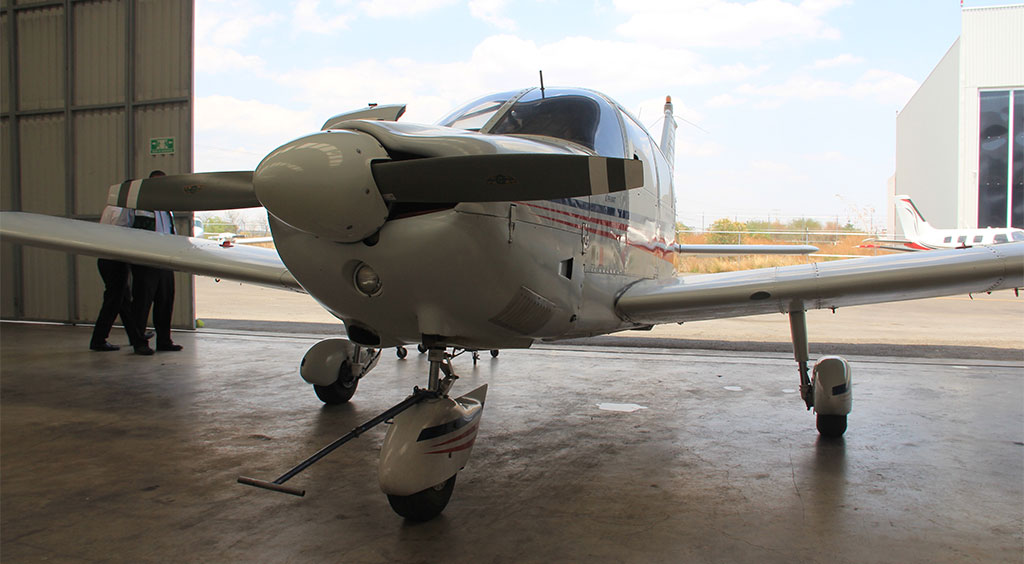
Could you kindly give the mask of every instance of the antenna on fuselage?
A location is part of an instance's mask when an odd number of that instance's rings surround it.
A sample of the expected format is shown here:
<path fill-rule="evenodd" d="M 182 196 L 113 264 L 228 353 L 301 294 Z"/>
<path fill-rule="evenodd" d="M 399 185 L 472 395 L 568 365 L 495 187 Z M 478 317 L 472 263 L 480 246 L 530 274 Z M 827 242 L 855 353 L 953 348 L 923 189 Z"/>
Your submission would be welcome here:
<path fill-rule="evenodd" d="M 543 99 L 544 97 L 544 90 L 545 90 L 543 78 L 543 71 L 539 69 L 540 84 L 540 88 L 542 96 Z"/>

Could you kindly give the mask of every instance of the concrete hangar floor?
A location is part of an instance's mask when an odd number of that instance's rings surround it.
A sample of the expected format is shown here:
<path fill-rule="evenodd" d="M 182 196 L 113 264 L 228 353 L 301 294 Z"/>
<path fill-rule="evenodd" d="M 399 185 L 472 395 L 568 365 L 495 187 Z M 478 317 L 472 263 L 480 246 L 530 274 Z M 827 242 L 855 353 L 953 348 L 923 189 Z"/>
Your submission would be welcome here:
<path fill-rule="evenodd" d="M 274 325 L 211 321 L 203 331 L 175 333 L 185 351 L 148 357 L 87 351 L 90 327 L 3 323 L 0 332 L 0 555 L 5 562 L 786 562 L 1021 562 L 1024 547 L 1024 360 L 1019 342 L 959 342 L 961 347 L 812 344 L 814 357 L 831 347 L 853 362 L 856 400 L 844 441 L 821 440 L 795 392 L 796 370 L 785 343 L 730 342 L 726 339 L 682 340 L 687 348 L 671 348 L 668 337 L 639 342 L 623 336 L 484 356 L 475 368 L 467 355 L 456 360 L 460 392 L 486 381 L 490 386 L 480 437 L 444 514 L 428 524 L 411 524 L 394 515 L 376 484 L 376 462 L 383 426 L 344 446 L 289 483 L 308 490 L 304 499 L 235 484 L 239 474 L 271 480 L 322 446 L 401 399 L 424 379 L 426 360 L 413 349 L 404 361 L 388 350 L 349 405 L 325 409 L 296 373 L 297 361 L 318 338 L 317 325 Z M 919 331 L 980 324 L 1021 335 L 1022 301 L 1006 295 L 965 307 L 978 317 L 948 319 L 960 302 L 929 300 L 915 306 L 934 318 Z M 881 330 L 860 318 L 843 322 L 850 341 Z M 617 412 L 610 404 L 635 404 L 643 408 Z M 123 332 L 116 328 L 112 341 L 123 345 Z"/>

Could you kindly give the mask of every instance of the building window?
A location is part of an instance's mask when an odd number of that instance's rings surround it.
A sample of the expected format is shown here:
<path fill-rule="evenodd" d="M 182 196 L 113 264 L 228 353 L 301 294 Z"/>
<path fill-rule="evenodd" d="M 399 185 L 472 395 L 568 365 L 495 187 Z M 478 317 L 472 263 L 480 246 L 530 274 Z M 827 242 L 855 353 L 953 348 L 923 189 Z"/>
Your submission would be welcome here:
<path fill-rule="evenodd" d="M 979 117 L 978 222 L 978 227 L 1024 227 L 1024 90 L 980 92 Z"/>

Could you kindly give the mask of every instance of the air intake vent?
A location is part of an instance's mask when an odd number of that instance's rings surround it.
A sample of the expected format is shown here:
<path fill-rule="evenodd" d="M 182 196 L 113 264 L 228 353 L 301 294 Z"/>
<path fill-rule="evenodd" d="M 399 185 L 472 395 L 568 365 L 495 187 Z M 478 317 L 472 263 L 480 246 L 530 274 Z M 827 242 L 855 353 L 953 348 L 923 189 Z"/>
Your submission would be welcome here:
<path fill-rule="evenodd" d="M 525 287 L 521 287 L 515 295 L 499 314 L 490 319 L 492 323 L 520 334 L 527 335 L 534 333 L 544 326 L 551 318 L 555 309 L 555 304 Z"/>

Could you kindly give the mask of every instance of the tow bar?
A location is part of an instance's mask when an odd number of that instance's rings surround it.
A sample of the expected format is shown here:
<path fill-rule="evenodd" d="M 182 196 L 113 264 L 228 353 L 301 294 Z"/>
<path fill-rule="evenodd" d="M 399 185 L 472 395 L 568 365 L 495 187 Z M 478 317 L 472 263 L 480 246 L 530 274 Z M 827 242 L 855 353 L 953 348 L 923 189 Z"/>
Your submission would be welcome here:
<path fill-rule="evenodd" d="M 357 437 L 374 427 L 394 417 L 424 400 L 438 398 L 442 396 L 441 392 L 422 389 L 415 387 L 411 396 L 370 420 L 358 426 L 348 433 L 340 437 L 276 479 L 271 482 L 243 476 L 238 477 L 237 482 L 242 484 L 298 496 L 305 496 L 305 490 L 287 486 L 283 484 L 329 454 L 333 451 L 347 442 Z"/>

